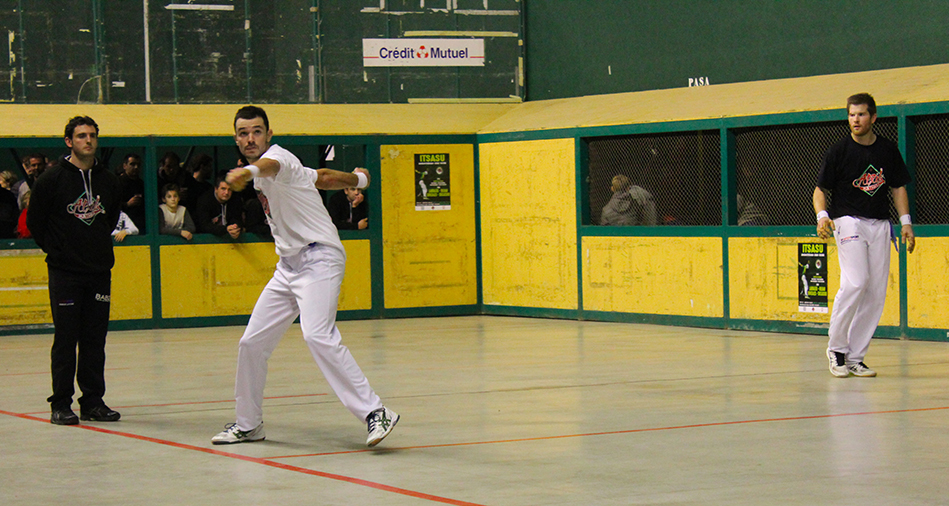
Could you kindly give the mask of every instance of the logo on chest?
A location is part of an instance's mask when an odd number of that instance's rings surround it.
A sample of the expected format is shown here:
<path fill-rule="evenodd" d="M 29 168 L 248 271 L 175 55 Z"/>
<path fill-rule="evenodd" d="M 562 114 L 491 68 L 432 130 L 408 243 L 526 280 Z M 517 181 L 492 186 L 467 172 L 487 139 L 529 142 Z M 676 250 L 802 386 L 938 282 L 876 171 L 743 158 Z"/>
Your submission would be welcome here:
<path fill-rule="evenodd" d="M 87 225 L 91 225 L 98 214 L 105 214 L 105 210 L 98 197 L 94 199 L 83 193 L 72 203 L 67 206 L 66 211 Z"/>
<path fill-rule="evenodd" d="M 861 176 L 853 181 L 852 185 L 872 197 L 886 182 L 883 171 L 883 169 L 877 169 L 870 164 Z"/>

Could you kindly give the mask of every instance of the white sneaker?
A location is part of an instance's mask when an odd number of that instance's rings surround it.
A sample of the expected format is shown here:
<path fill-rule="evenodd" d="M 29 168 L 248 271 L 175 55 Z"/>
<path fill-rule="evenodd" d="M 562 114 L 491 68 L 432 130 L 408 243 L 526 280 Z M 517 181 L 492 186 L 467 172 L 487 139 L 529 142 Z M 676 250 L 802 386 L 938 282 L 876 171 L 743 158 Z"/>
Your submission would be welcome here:
<path fill-rule="evenodd" d="M 827 354 L 829 361 L 829 369 L 832 374 L 837 377 L 849 377 L 850 371 L 845 362 L 845 354 L 838 352 L 834 352 L 828 349 Z"/>
<path fill-rule="evenodd" d="M 878 374 L 876 372 L 868 367 L 862 362 L 859 362 L 854 364 L 849 364 L 847 367 L 850 373 L 855 376 L 862 377 L 874 377 Z"/>
<path fill-rule="evenodd" d="M 255 428 L 249 431 L 241 431 L 234 422 L 225 426 L 225 430 L 212 437 L 212 444 L 229 444 L 260 441 L 265 439 L 265 433 L 262 423 Z"/>
<path fill-rule="evenodd" d="M 373 447 L 383 440 L 391 431 L 400 419 L 399 415 L 385 407 L 373 411 L 367 416 L 368 430 L 367 446 Z"/>

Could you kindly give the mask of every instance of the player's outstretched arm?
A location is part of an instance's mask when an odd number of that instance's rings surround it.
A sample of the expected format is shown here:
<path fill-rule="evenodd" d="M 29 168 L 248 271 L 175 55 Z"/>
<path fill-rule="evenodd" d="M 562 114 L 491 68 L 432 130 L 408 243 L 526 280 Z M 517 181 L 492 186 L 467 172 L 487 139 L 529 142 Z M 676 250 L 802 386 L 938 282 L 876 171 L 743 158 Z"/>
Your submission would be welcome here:
<path fill-rule="evenodd" d="M 233 191 L 242 191 L 248 182 L 255 177 L 271 177 L 275 175 L 279 172 L 279 162 L 268 158 L 261 158 L 252 164 L 243 167 L 239 167 L 231 170 L 226 177 L 226 181 Z"/>
<path fill-rule="evenodd" d="M 348 188 L 357 188 L 364 189 L 368 187 L 369 183 L 369 174 L 367 170 L 363 168 L 357 168 L 351 173 L 339 171 L 331 169 L 322 168 L 317 170 L 318 178 L 315 184 L 316 188 L 324 190 L 338 190 Z M 363 174 L 365 184 L 360 184 L 362 178 L 357 174 Z"/>
<path fill-rule="evenodd" d="M 814 211 L 818 216 L 817 233 L 819 237 L 826 239 L 833 235 L 834 223 L 829 217 L 826 212 L 826 197 L 823 191 L 820 187 L 815 187 L 812 199 Z"/>

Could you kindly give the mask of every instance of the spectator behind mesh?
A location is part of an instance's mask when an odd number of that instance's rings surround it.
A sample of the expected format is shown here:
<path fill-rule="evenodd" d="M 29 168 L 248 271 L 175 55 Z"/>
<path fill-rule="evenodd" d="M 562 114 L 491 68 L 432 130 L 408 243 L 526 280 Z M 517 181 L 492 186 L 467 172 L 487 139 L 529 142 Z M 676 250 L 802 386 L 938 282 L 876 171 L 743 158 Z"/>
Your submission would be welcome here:
<path fill-rule="evenodd" d="M 206 154 L 198 154 L 189 161 L 185 179 L 186 183 L 185 187 L 186 191 L 179 191 L 179 197 L 183 194 L 187 195 L 187 199 L 181 199 L 180 204 L 190 210 L 194 210 L 199 198 L 206 193 L 212 191 L 213 187 L 212 180 L 213 182 L 214 161 L 212 157 Z"/>
<path fill-rule="evenodd" d="M 742 194 L 737 194 L 737 210 L 738 214 L 737 223 L 740 226 L 762 226 L 770 224 L 769 218 L 753 203 L 743 198 Z"/>
<path fill-rule="evenodd" d="M 341 230 L 360 230 L 368 228 L 368 209 L 369 203 L 363 190 L 356 188 L 347 188 L 333 194 L 329 199 L 327 209 L 336 227 Z"/>
<path fill-rule="evenodd" d="M 172 183 L 178 185 L 181 190 L 180 195 L 182 201 L 186 201 L 188 197 L 186 189 L 187 180 L 190 176 L 181 168 L 181 162 L 179 156 L 175 153 L 170 151 L 165 153 L 159 163 L 158 178 L 157 177 L 158 199 L 163 199 L 162 190 L 166 185 Z"/>
<path fill-rule="evenodd" d="M 603 207 L 601 215 L 601 225 L 612 226 L 656 226 L 657 220 L 656 207 L 652 195 L 640 186 L 632 185 L 627 177 L 623 175 L 617 175 L 612 179 L 610 188 L 613 194 L 609 202 Z"/>
<path fill-rule="evenodd" d="M 199 233 L 211 233 L 218 236 L 228 235 L 233 239 L 237 239 L 243 231 L 244 226 L 242 202 L 239 195 L 234 195 L 230 187 L 225 180 L 226 174 L 220 174 L 215 180 L 215 185 L 213 191 L 207 193 L 199 199 L 195 211 L 196 225 Z"/>
<path fill-rule="evenodd" d="M 180 196 L 179 187 L 173 183 L 165 185 L 163 189 L 163 203 L 159 207 L 159 233 L 165 235 L 170 235 L 179 236 L 187 240 L 191 240 L 196 229 L 195 225 L 186 206 L 180 205 Z"/>
<path fill-rule="evenodd" d="M 17 183 L 17 199 L 21 199 L 23 195 L 26 191 L 31 190 L 37 178 L 46 170 L 48 161 L 45 155 L 41 153 L 35 153 L 22 158 L 22 163 L 23 169 L 26 175 L 26 179 Z"/>
<path fill-rule="evenodd" d="M 145 223 L 145 215 L 144 198 L 145 184 L 141 177 L 142 160 L 140 156 L 130 152 L 124 158 L 121 168 L 115 171 L 122 174 L 118 175 L 119 185 L 119 192 L 122 210 L 132 221 L 139 230 L 143 232 L 146 230 Z"/>
<path fill-rule="evenodd" d="M 0 187 L 9 191 L 15 194 L 17 193 L 19 180 L 17 176 L 10 170 L 6 171 L 0 172 Z"/>

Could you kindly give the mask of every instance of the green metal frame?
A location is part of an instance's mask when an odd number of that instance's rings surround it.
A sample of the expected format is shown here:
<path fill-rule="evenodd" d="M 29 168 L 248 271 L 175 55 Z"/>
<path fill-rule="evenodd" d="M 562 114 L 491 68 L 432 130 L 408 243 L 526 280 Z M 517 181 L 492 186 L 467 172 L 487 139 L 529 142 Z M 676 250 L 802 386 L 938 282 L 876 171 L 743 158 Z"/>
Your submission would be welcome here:
<path fill-rule="evenodd" d="M 840 109 L 725 118 L 535 131 L 483 134 L 478 136 L 479 143 L 489 143 L 576 138 L 577 235 L 578 298 L 581 309 L 575 311 L 554 309 L 504 306 L 482 306 L 483 314 L 628 322 L 810 334 L 826 334 L 826 325 L 789 321 L 730 319 L 728 251 L 728 238 L 736 237 L 816 237 L 815 227 L 806 226 L 763 226 L 737 227 L 735 165 L 735 131 L 746 128 L 840 121 L 846 118 L 845 108 Z M 720 132 L 721 166 L 722 222 L 720 226 L 648 227 L 600 227 L 589 225 L 588 139 L 609 136 L 699 131 L 716 130 Z M 592 311 L 583 310 L 582 238 L 587 237 L 721 237 L 723 259 L 723 316 L 714 318 Z M 915 128 L 914 117 L 949 113 L 949 101 L 920 104 L 903 104 L 878 107 L 878 117 L 892 117 L 898 119 L 899 147 L 913 176 L 915 177 Z M 904 249 L 900 254 L 900 326 L 879 326 L 875 336 L 887 338 L 905 337 L 922 340 L 949 341 L 949 329 L 921 329 L 908 326 L 906 273 L 907 255 Z M 916 225 L 914 229 L 918 237 L 949 237 L 949 225 Z"/>

